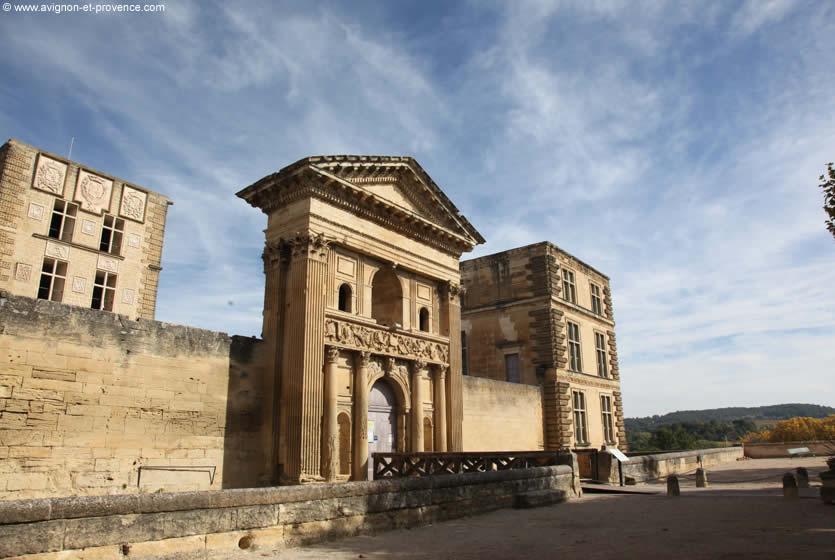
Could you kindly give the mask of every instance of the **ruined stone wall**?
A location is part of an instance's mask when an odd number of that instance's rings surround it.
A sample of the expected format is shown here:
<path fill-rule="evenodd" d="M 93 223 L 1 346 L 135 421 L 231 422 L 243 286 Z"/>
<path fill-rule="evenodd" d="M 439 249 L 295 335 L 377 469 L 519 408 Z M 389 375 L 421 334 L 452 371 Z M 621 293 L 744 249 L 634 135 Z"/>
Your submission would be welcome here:
<path fill-rule="evenodd" d="M 464 451 L 531 451 L 544 449 L 542 394 L 539 386 L 510 383 L 469 376 L 465 376 L 463 387 L 464 409 L 463 432 Z"/>
<path fill-rule="evenodd" d="M 259 340 L 145 320 L 131 321 L 124 316 L 7 294 L 0 295 L 0 499 L 206 489 L 252 486 L 265 482 L 270 448 L 267 423 L 260 413 L 262 372 Z"/>
<path fill-rule="evenodd" d="M 743 447 L 716 448 L 641 455 L 630 455 L 628 462 L 622 464 L 622 469 L 624 480 L 628 478 L 637 483 L 657 482 L 672 474 L 693 474 L 698 467 L 706 468 L 743 459 L 744 455 Z M 614 484 L 618 484 L 620 475 L 617 459 L 607 453 L 598 453 L 598 472 L 600 480 Z"/>

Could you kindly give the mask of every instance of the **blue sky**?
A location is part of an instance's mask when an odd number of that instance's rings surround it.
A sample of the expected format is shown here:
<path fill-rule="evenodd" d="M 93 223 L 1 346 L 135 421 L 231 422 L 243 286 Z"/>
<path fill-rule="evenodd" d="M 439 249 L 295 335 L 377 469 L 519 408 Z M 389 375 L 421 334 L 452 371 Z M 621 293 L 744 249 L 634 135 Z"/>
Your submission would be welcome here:
<path fill-rule="evenodd" d="M 74 136 L 73 158 L 169 195 L 176 201 L 169 215 L 157 318 L 244 335 L 259 334 L 263 283 L 260 258 L 265 217 L 233 196 L 238 189 L 303 156 L 328 152 L 414 155 L 487 239 L 474 256 L 548 239 L 609 274 L 613 288 L 626 415 L 644 415 L 678 409 L 799 402 L 835 405 L 835 242 L 825 229 L 817 178 L 835 155 L 835 75 L 833 71 L 835 5 L 828 2 L 557 2 L 169 2 L 164 13 L 103 15 L 0 13 L 0 133 L 64 155 Z"/>

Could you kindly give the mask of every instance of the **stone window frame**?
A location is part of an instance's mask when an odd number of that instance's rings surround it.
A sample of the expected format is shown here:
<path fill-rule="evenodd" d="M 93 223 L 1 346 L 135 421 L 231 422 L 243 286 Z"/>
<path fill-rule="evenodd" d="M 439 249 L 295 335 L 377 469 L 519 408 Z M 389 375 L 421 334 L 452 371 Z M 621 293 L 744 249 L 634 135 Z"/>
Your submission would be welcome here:
<path fill-rule="evenodd" d="M 568 356 L 568 370 L 575 372 L 582 373 L 582 354 L 580 328 L 580 324 L 569 319 L 566 319 L 566 336 Z M 576 333 L 576 339 L 571 336 Z"/>
<path fill-rule="evenodd" d="M 614 400 L 612 395 L 603 393 L 600 395 L 601 417 L 605 444 L 616 444 L 614 425 Z"/>
<path fill-rule="evenodd" d="M 575 445 L 580 446 L 585 446 L 589 445 L 588 432 L 587 403 L 585 391 L 575 390 L 572 390 L 572 407 L 574 423 L 574 427 Z"/>
<path fill-rule="evenodd" d="M 602 289 L 600 285 L 592 281 L 589 281 L 590 288 L 591 308 L 592 313 L 596 315 L 603 316 L 603 306 Z"/>
<path fill-rule="evenodd" d="M 514 348 L 509 348 L 503 351 L 504 369 L 505 377 L 504 375 L 504 380 L 509 383 L 522 384 L 522 365 L 521 354 L 518 347 L 512 347 Z M 509 365 L 508 358 L 515 356 L 516 376 L 516 380 L 511 380 L 511 371 L 508 365 Z"/>
<path fill-rule="evenodd" d="M 38 299 L 60 302 L 63 302 L 63 295 L 66 285 L 67 272 L 69 262 L 51 257 L 45 257 L 42 266 L 38 290 Z M 48 278 L 48 286 L 46 289 L 45 298 L 42 294 L 45 278 Z"/>
<path fill-rule="evenodd" d="M 462 359 L 461 366 L 463 375 L 469 375 L 469 353 L 468 336 L 466 330 L 461 330 L 461 343 Z"/>
<path fill-rule="evenodd" d="M 595 350 L 597 365 L 597 376 L 604 378 L 609 378 L 607 343 L 608 343 L 606 335 L 602 332 L 594 329 Z"/>
<path fill-rule="evenodd" d="M 53 207 L 47 232 L 47 237 L 67 243 L 71 243 L 73 238 L 75 223 L 79 207 L 78 205 L 60 198 L 56 198 Z M 54 228 L 58 230 L 53 234 Z"/>
<path fill-rule="evenodd" d="M 112 255 L 121 256 L 121 250 L 125 227 L 125 220 L 108 213 L 104 213 L 101 231 L 100 234 L 99 251 Z M 104 238 L 107 233 L 107 239 Z"/>
<path fill-rule="evenodd" d="M 562 298 L 573 304 L 577 305 L 576 280 L 576 274 L 574 270 L 563 266 L 561 269 L 562 289 Z"/>
<path fill-rule="evenodd" d="M 418 312 L 418 330 L 421 332 L 431 332 L 431 312 L 428 306 L 424 305 L 420 305 Z"/>
<path fill-rule="evenodd" d="M 349 282 L 341 282 L 337 291 L 337 309 L 342 312 L 353 314 L 353 288 Z M 343 298 L 343 288 L 348 289 L 346 294 Z"/>
<path fill-rule="evenodd" d="M 97 310 L 113 312 L 116 296 L 116 284 L 119 276 L 115 273 L 97 269 L 94 280 L 90 307 Z M 99 301 L 97 307 L 96 304 L 97 297 Z"/>

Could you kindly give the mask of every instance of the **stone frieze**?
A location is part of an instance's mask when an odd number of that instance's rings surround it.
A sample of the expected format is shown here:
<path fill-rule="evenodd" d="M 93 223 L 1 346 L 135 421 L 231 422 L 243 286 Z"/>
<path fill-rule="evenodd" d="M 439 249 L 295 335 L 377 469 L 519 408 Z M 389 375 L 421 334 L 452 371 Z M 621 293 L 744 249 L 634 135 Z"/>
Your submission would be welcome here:
<path fill-rule="evenodd" d="M 331 318 L 327 318 L 325 322 L 325 344 L 334 345 L 412 360 L 422 360 L 433 363 L 447 364 L 449 360 L 449 348 L 448 344 L 427 340 L 400 333 L 391 332 L 386 329 L 356 324 Z"/>

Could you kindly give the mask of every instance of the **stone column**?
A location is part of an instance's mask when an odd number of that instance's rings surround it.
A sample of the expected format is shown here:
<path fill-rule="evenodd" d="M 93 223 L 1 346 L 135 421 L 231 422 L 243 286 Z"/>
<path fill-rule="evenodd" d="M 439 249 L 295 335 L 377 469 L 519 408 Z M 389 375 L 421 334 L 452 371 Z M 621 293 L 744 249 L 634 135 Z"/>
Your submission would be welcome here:
<path fill-rule="evenodd" d="M 424 452 L 423 424 L 423 402 L 422 381 L 423 371 L 426 366 L 425 362 L 419 360 L 412 362 L 412 377 L 411 390 L 412 394 L 411 419 L 411 452 Z"/>
<path fill-rule="evenodd" d="M 324 316 L 326 303 L 328 242 L 321 233 L 305 232 L 297 235 L 290 243 L 292 250 L 285 304 L 286 313 L 282 367 L 282 400 L 284 415 L 286 448 L 283 478 L 286 483 L 321 480 L 322 415 L 323 409 Z"/>
<path fill-rule="evenodd" d="M 328 347 L 326 353 L 326 362 L 324 376 L 324 391 L 325 395 L 324 406 L 322 452 L 322 476 L 328 481 L 335 481 L 338 472 L 339 448 L 339 434 L 337 418 L 337 399 L 338 395 L 337 378 L 337 364 L 340 353 L 338 348 Z"/>
<path fill-rule="evenodd" d="M 279 482 L 279 465 L 284 463 L 284 451 L 281 446 L 283 439 L 281 433 L 281 401 L 282 393 L 281 380 L 283 316 L 280 310 L 283 305 L 287 276 L 286 271 L 290 254 L 281 242 L 266 242 L 262 256 L 265 278 L 265 287 L 262 332 L 262 337 L 264 341 L 265 371 L 263 390 L 263 420 L 266 428 L 262 430 L 264 448 L 270 450 L 265 456 L 270 462 L 264 472 L 269 474 L 270 482 L 274 484 Z"/>
<path fill-rule="evenodd" d="M 434 409 L 434 424 L 435 452 L 447 452 L 447 443 L 446 438 L 447 434 L 446 417 L 446 377 L 447 366 L 436 366 L 433 401 Z"/>
<path fill-rule="evenodd" d="M 463 451 L 463 437 L 462 433 L 463 415 L 463 382 L 461 366 L 461 313 L 459 296 L 460 286 L 450 281 L 443 289 L 442 306 L 442 315 L 448 320 L 448 331 L 450 343 L 449 352 L 449 369 L 447 379 L 446 421 L 447 425 L 447 450 L 452 452 L 457 451 Z"/>
<path fill-rule="evenodd" d="M 368 401 L 369 397 L 368 378 L 368 367 L 371 356 L 370 352 L 360 352 L 355 355 L 353 393 L 353 408 L 354 416 L 352 446 L 353 444 L 352 481 L 367 480 L 368 468 Z"/>

